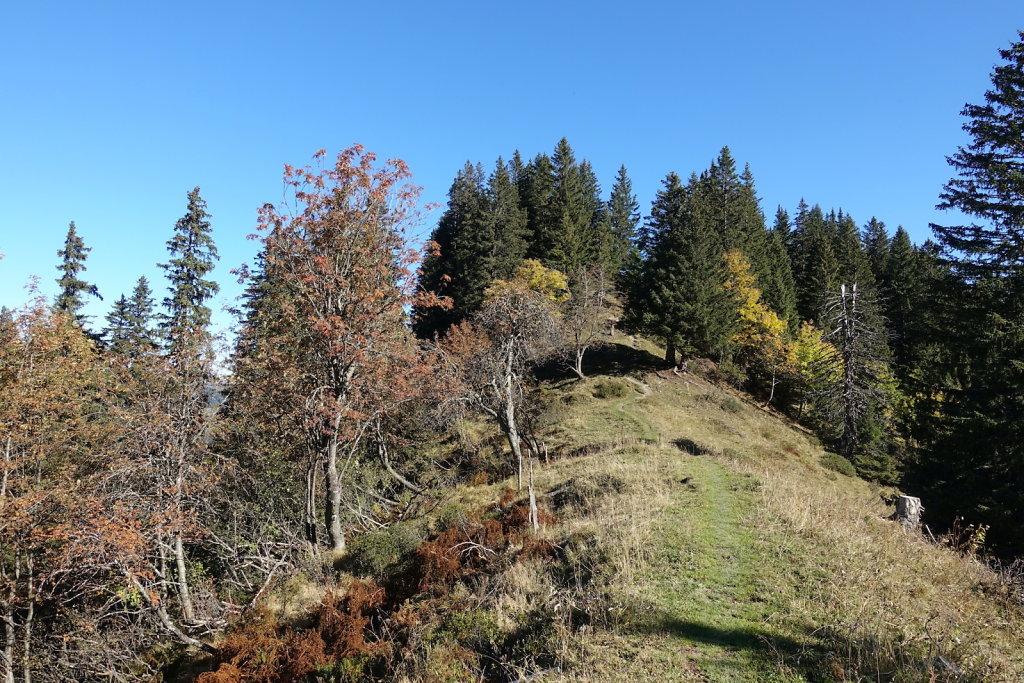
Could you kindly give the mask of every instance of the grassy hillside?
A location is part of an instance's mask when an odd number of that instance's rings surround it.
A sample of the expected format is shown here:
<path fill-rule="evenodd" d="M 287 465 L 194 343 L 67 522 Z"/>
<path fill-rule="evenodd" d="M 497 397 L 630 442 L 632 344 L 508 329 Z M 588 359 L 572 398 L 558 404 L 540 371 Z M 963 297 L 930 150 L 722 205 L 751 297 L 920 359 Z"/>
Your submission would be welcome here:
<path fill-rule="evenodd" d="M 397 528 L 356 544 L 347 570 L 380 583 L 382 594 L 365 626 L 374 645 L 350 651 L 345 667 L 323 666 L 320 680 L 356 679 L 368 673 L 406 680 L 544 680 L 835 681 L 1024 680 L 1024 613 L 1009 584 L 979 563 L 903 531 L 887 518 L 892 492 L 835 471 L 843 465 L 826 455 L 813 437 L 733 391 L 696 374 L 661 371 L 643 341 L 623 340 L 594 360 L 603 372 L 584 380 L 554 380 L 544 387 L 546 437 L 553 459 L 535 470 L 536 488 L 547 522 L 537 539 L 517 522 L 526 493 L 513 491 L 515 478 L 460 487 L 429 526 Z M 483 454 L 487 436 L 474 431 L 472 448 Z"/>

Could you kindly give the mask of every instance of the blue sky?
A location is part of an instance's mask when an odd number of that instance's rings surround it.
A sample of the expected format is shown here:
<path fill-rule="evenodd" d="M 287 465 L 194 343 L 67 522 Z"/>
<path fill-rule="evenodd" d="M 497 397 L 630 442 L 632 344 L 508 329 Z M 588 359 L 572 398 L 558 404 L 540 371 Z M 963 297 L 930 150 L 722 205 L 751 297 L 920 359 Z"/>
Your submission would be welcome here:
<path fill-rule="evenodd" d="M 230 320 L 220 309 L 240 291 L 228 270 L 252 258 L 256 207 L 282 199 L 281 165 L 306 163 L 318 148 L 336 152 L 358 141 L 382 157 L 404 158 L 428 201 L 443 202 L 451 179 L 466 159 L 491 165 L 498 155 L 548 151 L 566 135 L 579 156 L 591 159 L 606 192 L 620 163 L 627 166 L 645 211 L 667 171 L 686 174 L 705 168 L 724 144 L 751 166 L 768 216 L 779 203 L 792 210 L 801 197 L 827 208 L 843 208 L 863 225 L 873 214 L 893 228 L 902 223 L 918 243 L 929 236 L 927 223 L 949 219 L 932 210 L 941 186 L 951 176 L 944 158 L 964 141 L 959 113 L 964 103 L 980 101 L 998 54 L 1024 27 L 1024 3 L 1007 1 L 943 2 L 517 2 L 266 3 L 265 2 L 4 3 L 0 8 L 0 234 L 0 306 L 25 302 L 24 283 L 37 274 L 44 294 L 53 294 L 57 253 L 72 219 L 91 249 L 86 276 L 106 298 L 86 311 L 98 317 L 144 273 L 163 294 L 162 274 L 156 268 L 191 187 L 202 187 L 222 257 L 215 275 L 225 289 L 215 304 L 220 327 Z"/>

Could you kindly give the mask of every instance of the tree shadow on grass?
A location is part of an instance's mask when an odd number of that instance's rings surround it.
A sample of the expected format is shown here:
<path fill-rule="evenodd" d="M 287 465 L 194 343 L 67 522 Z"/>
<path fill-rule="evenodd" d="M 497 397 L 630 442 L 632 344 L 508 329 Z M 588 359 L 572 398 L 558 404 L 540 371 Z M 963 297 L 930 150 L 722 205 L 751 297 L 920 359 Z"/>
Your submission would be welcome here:
<path fill-rule="evenodd" d="M 811 681 L 832 681 L 828 676 L 821 677 L 821 664 L 828 656 L 829 650 L 818 638 L 811 627 L 806 627 L 806 638 L 778 634 L 767 628 L 755 624 L 726 628 L 693 619 L 681 619 L 661 613 L 652 615 L 641 623 L 634 624 L 629 628 L 635 633 L 654 635 L 665 635 L 685 640 L 697 645 L 709 645 L 727 652 L 734 652 L 738 658 L 735 662 L 712 653 L 707 653 L 708 663 L 713 663 L 715 670 L 723 671 L 731 668 L 751 674 L 751 669 L 767 672 L 782 668 L 801 671 Z"/>
<path fill-rule="evenodd" d="M 586 376 L 597 375 L 621 376 L 635 372 L 651 372 L 665 369 L 669 367 L 663 359 L 643 349 L 637 349 L 618 342 L 610 342 L 588 350 L 584 358 L 583 369 Z M 565 361 L 556 359 L 548 362 L 539 367 L 536 372 L 538 378 L 542 380 L 557 381 L 576 377 Z"/>

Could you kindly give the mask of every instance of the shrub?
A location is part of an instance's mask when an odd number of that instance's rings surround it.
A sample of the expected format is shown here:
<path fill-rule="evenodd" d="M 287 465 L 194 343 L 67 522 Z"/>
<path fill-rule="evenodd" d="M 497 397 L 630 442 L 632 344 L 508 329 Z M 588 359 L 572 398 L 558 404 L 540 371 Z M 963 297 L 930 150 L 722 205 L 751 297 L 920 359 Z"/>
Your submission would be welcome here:
<path fill-rule="evenodd" d="M 421 525 L 404 522 L 398 522 L 385 529 L 355 537 L 349 544 L 349 553 L 346 559 L 347 568 L 354 573 L 361 575 L 379 576 L 389 567 L 412 553 L 424 539 L 425 535 Z"/>
<path fill-rule="evenodd" d="M 853 477 L 857 474 L 856 469 L 850 461 L 841 455 L 831 452 L 827 452 L 822 455 L 821 462 L 822 466 L 828 469 L 838 472 L 847 476 Z"/>
<path fill-rule="evenodd" d="M 719 405 L 723 411 L 730 413 L 737 414 L 743 411 L 743 406 L 742 402 L 732 396 L 727 395 L 720 400 Z"/>
<path fill-rule="evenodd" d="M 630 385 L 621 380 L 608 378 L 596 382 L 592 390 L 592 395 L 597 399 L 621 398 L 629 395 L 632 391 Z"/>

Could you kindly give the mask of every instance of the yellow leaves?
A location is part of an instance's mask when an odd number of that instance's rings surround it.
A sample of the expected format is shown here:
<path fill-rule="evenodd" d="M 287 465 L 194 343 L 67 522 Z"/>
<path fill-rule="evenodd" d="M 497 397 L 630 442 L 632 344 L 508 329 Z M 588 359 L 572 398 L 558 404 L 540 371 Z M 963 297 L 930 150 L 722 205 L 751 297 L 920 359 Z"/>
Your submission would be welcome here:
<path fill-rule="evenodd" d="M 566 301 L 569 297 L 568 281 L 565 275 L 559 271 L 544 267 L 539 260 L 529 259 L 523 262 L 513 275 L 512 280 L 494 280 L 490 286 L 485 290 L 485 299 L 490 300 L 515 291 L 525 289 L 539 295 L 548 302 L 559 303 Z"/>
<path fill-rule="evenodd" d="M 789 365 L 792 355 L 792 349 L 786 337 L 786 323 L 774 312 L 760 301 L 761 292 L 756 286 L 756 278 L 752 272 L 749 262 L 742 252 L 734 249 L 724 254 L 728 276 L 724 287 L 733 294 L 738 303 L 738 313 L 742 327 L 733 339 L 734 343 L 746 349 L 750 354 L 761 357 L 773 366 Z"/>
<path fill-rule="evenodd" d="M 811 386 L 833 381 L 837 381 L 841 378 L 843 366 L 842 361 L 837 349 L 824 339 L 824 333 L 809 322 L 804 321 L 801 325 L 793 345 L 794 368 L 798 375 Z"/>

